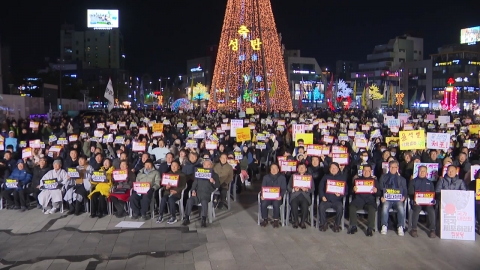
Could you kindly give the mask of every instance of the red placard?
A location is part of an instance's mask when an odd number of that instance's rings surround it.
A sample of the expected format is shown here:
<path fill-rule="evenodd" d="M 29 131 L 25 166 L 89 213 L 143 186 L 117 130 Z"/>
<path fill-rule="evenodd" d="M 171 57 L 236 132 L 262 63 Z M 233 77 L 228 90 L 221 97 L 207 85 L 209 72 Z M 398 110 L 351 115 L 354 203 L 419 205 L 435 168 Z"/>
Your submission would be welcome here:
<path fill-rule="evenodd" d="M 417 205 L 424 206 L 430 206 L 435 204 L 435 192 L 416 192 L 415 191 L 414 200 Z"/>
<path fill-rule="evenodd" d="M 356 194 L 371 194 L 373 193 L 373 189 L 375 186 L 375 181 L 371 179 L 357 179 L 354 184 L 357 188 Z"/>
<path fill-rule="evenodd" d="M 344 195 L 345 193 L 345 183 L 344 181 L 334 180 L 327 180 L 326 189 L 326 193 L 332 194 L 336 194 L 337 193 L 341 195 Z"/>

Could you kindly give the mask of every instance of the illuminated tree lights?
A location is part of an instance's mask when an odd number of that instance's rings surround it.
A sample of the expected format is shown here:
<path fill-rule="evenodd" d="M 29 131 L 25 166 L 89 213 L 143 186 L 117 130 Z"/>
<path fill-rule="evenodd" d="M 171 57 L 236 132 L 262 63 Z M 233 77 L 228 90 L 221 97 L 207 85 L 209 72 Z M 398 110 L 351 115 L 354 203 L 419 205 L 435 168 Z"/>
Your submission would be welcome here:
<path fill-rule="evenodd" d="M 289 111 L 293 110 L 284 64 L 281 46 L 276 28 L 272 10 L 270 0 L 228 0 L 219 46 L 210 95 L 208 110 L 235 110 L 240 109 L 244 111 L 248 108 L 253 108 L 257 111 Z"/>
<path fill-rule="evenodd" d="M 383 94 L 381 94 L 378 86 L 374 84 L 372 84 L 369 88 L 369 92 L 370 100 L 378 100 L 383 99 Z"/>
<path fill-rule="evenodd" d="M 443 101 L 441 103 L 442 110 L 458 111 L 459 110 L 458 103 L 458 92 L 457 88 L 452 85 L 456 82 L 452 79 L 454 78 L 450 78 L 447 82 L 448 86 L 446 87 L 445 88 Z"/>
<path fill-rule="evenodd" d="M 399 92 L 401 93 L 397 93 L 395 94 L 396 98 L 396 105 L 401 106 L 399 105 L 404 105 L 404 100 L 403 102 L 404 94 L 405 93 Z"/>
<path fill-rule="evenodd" d="M 207 87 L 200 83 L 197 83 L 197 85 L 193 87 L 193 91 L 192 99 L 195 100 L 208 100 L 209 98 Z"/>

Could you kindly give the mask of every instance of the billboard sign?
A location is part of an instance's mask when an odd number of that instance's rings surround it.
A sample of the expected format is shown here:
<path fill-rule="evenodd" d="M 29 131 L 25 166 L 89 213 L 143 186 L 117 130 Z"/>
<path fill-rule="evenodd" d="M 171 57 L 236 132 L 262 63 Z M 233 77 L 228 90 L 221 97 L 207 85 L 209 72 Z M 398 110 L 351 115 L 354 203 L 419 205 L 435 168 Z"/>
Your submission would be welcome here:
<path fill-rule="evenodd" d="M 478 42 L 480 42 L 480 26 L 475 27 L 462 29 L 461 30 L 461 39 L 460 43 L 463 44 L 475 44 Z"/>
<path fill-rule="evenodd" d="M 118 28 L 119 26 L 119 11 L 117 10 L 106 10 L 92 9 L 88 9 L 87 12 L 87 27 L 89 28 L 100 29 L 107 29 Z"/>

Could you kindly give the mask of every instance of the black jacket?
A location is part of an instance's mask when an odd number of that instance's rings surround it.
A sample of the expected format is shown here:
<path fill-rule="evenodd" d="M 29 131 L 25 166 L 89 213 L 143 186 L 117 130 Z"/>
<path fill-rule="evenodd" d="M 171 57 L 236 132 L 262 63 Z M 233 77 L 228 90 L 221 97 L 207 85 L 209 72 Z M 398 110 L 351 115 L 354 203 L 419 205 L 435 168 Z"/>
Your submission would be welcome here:
<path fill-rule="evenodd" d="M 324 176 L 321 181 L 319 187 L 319 193 L 320 199 L 321 201 L 323 197 L 326 197 L 327 201 L 331 202 L 335 202 L 342 201 L 344 196 L 340 196 L 338 197 L 334 194 L 326 193 L 326 190 L 327 180 L 331 180 L 342 181 L 345 183 L 345 194 L 347 193 L 348 187 L 347 189 L 347 184 L 345 176 L 340 173 L 340 172 L 335 175 L 333 175 L 329 174 Z"/>
<path fill-rule="evenodd" d="M 354 180 L 353 181 L 353 185 L 355 184 L 355 180 L 373 180 L 374 182 L 375 187 L 377 188 L 377 192 L 376 193 L 368 194 L 362 194 L 364 193 L 357 194 L 354 192 L 352 192 L 352 200 L 350 204 L 354 205 L 358 208 L 362 208 L 366 205 L 371 205 L 377 208 L 376 198 L 380 195 L 380 192 L 378 180 L 374 177 L 360 177 Z"/>
<path fill-rule="evenodd" d="M 284 175 L 280 173 L 275 174 L 277 175 L 268 174 L 263 177 L 262 183 L 262 187 L 280 187 L 280 193 L 282 197 L 283 197 L 286 191 L 287 186 L 286 183 L 286 179 Z"/>
<path fill-rule="evenodd" d="M 47 165 L 45 167 L 41 168 L 38 166 L 33 167 L 32 174 L 32 187 L 36 187 L 41 184 L 40 183 L 41 178 L 49 171 L 51 170 L 51 167 Z"/>
<path fill-rule="evenodd" d="M 292 175 L 289 181 L 287 189 L 289 191 L 290 195 L 289 199 L 291 203 L 291 201 L 299 196 L 304 196 L 310 204 L 312 203 L 311 198 L 312 200 L 311 195 L 314 193 L 315 189 L 315 184 L 313 180 L 313 177 L 312 179 L 310 188 L 308 192 L 305 192 L 301 190 L 297 191 L 299 192 L 294 192 L 293 189 L 293 182 L 294 175 Z M 305 175 L 309 175 L 307 172 Z"/>
<path fill-rule="evenodd" d="M 196 196 L 197 196 L 199 200 L 206 200 L 210 203 L 211 194 L 215 189 L 220 187 L 220 185 L 219 176 L 214 172 L 212 167 L 211 172 L 211 176 L 215 181 L 216 182 L 212 184 L 209 180 L 205 179 L 199 179 L 195 178 L 194 182 L 193 182 L 191 190 L 195 190 L 196 192 Z"/>

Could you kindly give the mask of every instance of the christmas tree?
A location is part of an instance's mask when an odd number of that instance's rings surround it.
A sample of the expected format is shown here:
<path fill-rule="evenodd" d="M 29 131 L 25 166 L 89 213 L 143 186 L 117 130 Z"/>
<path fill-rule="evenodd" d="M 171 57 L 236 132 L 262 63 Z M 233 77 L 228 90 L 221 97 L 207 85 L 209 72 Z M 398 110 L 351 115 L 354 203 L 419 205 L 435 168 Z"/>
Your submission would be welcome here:
<path fill-rule="evenodd" d="M 257 111 L 289 111 L 293 110 L 283 59 L 282 50 L 273 15 L 270 0 L 228 0 L 214 73 L 208 110 L 232 110 L 253 108 Z"/>

